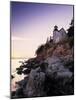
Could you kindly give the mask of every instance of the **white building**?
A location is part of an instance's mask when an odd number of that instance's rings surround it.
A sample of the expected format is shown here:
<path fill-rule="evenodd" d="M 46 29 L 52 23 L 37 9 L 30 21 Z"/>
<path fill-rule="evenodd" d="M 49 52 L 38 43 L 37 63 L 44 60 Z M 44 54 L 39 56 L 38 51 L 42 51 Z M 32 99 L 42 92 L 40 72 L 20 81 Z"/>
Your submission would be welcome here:
<path fill-rule="evenodd" d="M 56 43 L 57 43 L 65 39 L 66 36 L 67 38 L 66 32 L 62 27 L 59 31 L 57 26 L 54 27 L 53 36 L 53 42 Z"/>

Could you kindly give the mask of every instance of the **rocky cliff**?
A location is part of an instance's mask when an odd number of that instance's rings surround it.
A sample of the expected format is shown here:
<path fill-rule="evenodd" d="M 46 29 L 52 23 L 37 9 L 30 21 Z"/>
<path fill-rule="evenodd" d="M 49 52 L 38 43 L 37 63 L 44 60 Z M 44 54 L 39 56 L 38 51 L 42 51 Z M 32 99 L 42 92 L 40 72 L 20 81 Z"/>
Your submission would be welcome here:
<path fill-rule="evenodd" d="M 53 41 L 49 41 L 48 43 L 42 45 L 36 50 L 36 54 L 37 56 L 28 60 L 18 68 L 16 69 L 18 74 L 23 74 L 28 76 L 24 78 L 24 79 L 16 83 L 19 85 L 18 89 L 11 94 L 12 98 L 16 98 L 31 97 L 35 97 L 52 96 L 69 95 L 73 95 L 74 93 L 74 49 L 74 45 L 73 41 L 74 41 L 73 37 L 69 37 L 64 40 L 65 41 L 61 41 L 58 43 L 53 43 Z"/>

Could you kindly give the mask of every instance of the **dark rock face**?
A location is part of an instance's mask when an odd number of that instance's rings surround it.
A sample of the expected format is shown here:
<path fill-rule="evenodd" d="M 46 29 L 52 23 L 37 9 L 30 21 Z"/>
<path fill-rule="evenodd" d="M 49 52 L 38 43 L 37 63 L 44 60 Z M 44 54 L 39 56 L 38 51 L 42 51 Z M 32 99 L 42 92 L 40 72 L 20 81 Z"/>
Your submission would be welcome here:
<path fill-rule="evenodd" d="M 48 62 L 48 64 L 49 64 L 47 69 L 46 72 L 49 77 L 52 77 L 56 79 L 61 78 L 61 79 L 64 78 L 64 79 L 67 78 L 71 78 L 72 76 L 72 72 L 69 72 L 71 71 L 67 68 L 65 68 L 61 59 L 55 56 L 51 57 L 50 59 L 50 56 L 47 60 L 46 58 L 46 62 Z M 55 75 L 55 76 L 54 77 L 54 75 Z"/>
<path fill-rule="evenodd" d="M 40 63 L 36 63 L 35 62 L 35 66 L 37 64 L 37 68 L 34 68 L 34 65 L 33 68 L 35 69 L 31 69 L 29 74 L 27 78 L 26 76 L 22 81 L 18 82 L 19 87 L 15 92 L 13 95 L 15 95 L 12 97 L 17 98 L 30 97 L 51 96 L 67 95 L 71 95 L 74 94 L 74 73 L 73 68 L 74 70 L 73 62 L 73 58 L 72 58 L 68 56 L 66 58 L 54 56 L 50 57 L 47 58 L 47 59 Z"/>
<path fill-rule="evenodd" d="M 27 96 L 30 97 L 40 96 L 44 96 L 45 92 L 43 91 L 44 87 L 45 75 L 45 73 L 40 71 L 41 70 L 40 67 L 38 68 L 34 69 L 36 70 L 31 70 L 29 77 L 28 84 L 26 85 L 26 89 L 24 89 L 24 93 L 26 94 L 27 92 Z"/>
<path fill-rule="evenodd" d="M 51 96 L 49 95 L 53 96 L 52 95 L 54 96 L 59 95 L 70 95 L 74 93 L 73 89 L 74 91 L 74 85 L 73 72 L 71 71 L 70 70 L 67 66 L 67 69 L 64 65 L 64 61 L 57 57 L 53 56 L 53 57 L 47 59 L 47 60 L 45 61 L 49 63 L 48 67 L 46 71 L 46 80 L 45 85 L 46 83 L 45 88 L 47 92 L 47 95 Z"/>

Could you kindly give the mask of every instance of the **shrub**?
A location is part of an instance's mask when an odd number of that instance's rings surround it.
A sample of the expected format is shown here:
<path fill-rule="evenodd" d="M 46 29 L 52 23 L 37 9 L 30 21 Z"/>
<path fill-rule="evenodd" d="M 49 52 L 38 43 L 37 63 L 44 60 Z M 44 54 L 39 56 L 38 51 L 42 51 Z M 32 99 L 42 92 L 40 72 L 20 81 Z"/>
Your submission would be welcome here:
<path fill-rule="evenodd" d="M 36 53 L 37 55 L 43 52 L 44 48 L 44 45 L 40 45 L 36 51 Z"/>

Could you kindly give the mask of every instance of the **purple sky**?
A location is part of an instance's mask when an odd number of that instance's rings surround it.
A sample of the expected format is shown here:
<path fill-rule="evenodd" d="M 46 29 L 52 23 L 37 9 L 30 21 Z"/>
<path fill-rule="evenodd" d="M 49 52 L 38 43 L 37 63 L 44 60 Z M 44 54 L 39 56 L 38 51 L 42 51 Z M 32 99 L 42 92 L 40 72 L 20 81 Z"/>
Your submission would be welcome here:
<path fill-rule="evenodd" d="M 31 3 L 17 2 L 11 2 L 11 26 L 12 42 L 13 40 L 12 45 L 12 56 L 17 57 L 34 56 L 36 48 L 42 43 L 45 43 L 48 36 L 52 35 L 52 33 L 54 25 L 58 25 L 59 29 L 63 27 L 66 30 L 68 28 L 72 18 L 73 18 L 73 6 L 71 5 L 64 5 L 48 4 Z M 27 52 L 28 51 L 27 55 L 25 52 L 25 51 Z M 30 47 L 27 46 L 30 45 Z M 26 46 L 26 48 L 23 47 Z M 26 43 L 27 41 L 27 45 Z M 20 49 L 21 48 L 23 49 Z"/>

